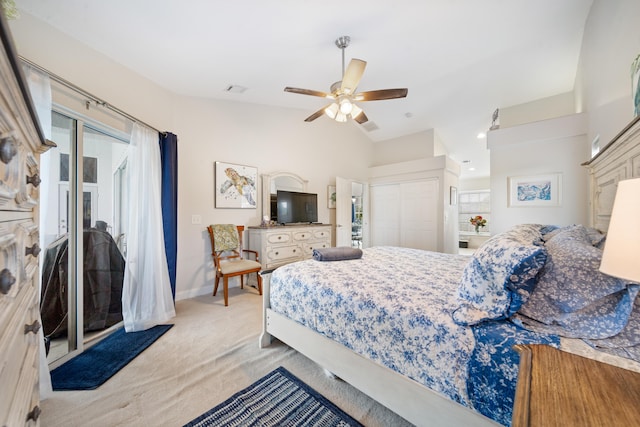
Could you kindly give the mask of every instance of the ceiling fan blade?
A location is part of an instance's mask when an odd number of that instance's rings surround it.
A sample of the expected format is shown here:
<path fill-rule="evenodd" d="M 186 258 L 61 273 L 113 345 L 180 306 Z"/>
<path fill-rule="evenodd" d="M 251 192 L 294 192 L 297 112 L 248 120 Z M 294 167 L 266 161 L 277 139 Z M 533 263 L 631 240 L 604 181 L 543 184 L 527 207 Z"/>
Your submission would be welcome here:
<path fill-rule="evenodd" d="M 310 122 L 318 118 L 324 114 L 325 114 L 325 109 L 329 107 L 331 104 L 328 105 L 315 112 L 308 117 L 303 121 L 308 122 Z"/>
<path fill-rule="evenodd" d="M 397 89 L 390 89 L 376 90 L 358 93 L 359 94 L 354 95 L 354 100 L 359 101 L 364 101 L 385 100 L 390 99 L 403 98 L 407 96 L 408 90 L 407 88 L 399 88 Z"/>
<path fill-rule="evenodd" d="M 362 124 L 368 121 L 368 118 L 364 112 L 363 110 L 361 113 L 354 117 L 354 119 L 357 123 Z"/>
<path fill-rule="evenodd" d="M 350 62 L 345 72 L 342 80 L 341 89 L 343 93 L 350 94 L 354 93 L 364 72 L 366 65 L 366 61 L 353 58 Z"/>
<path fill-rule="evenodd" d="M 296 88 L 290 87 L 285 87 L 284 91 L 288 92 L 306 95 L 308 95 L 320 97 L 333 98 L 333 95 L 329 94 L 325 92 L 307 89 Z"/>

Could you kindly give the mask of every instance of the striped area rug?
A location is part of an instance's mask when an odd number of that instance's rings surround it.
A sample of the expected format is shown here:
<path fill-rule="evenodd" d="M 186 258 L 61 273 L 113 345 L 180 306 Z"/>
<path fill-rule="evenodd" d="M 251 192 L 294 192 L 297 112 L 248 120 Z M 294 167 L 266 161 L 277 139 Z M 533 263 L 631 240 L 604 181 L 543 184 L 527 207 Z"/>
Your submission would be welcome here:
<path fill-rule="evenodd" d="M 216 407 L 185 425 L 184 427 L 227 426 L 328 426 L 362 426 L 362 425 L 281 366 L 253 384 L 237 393 Z"/>

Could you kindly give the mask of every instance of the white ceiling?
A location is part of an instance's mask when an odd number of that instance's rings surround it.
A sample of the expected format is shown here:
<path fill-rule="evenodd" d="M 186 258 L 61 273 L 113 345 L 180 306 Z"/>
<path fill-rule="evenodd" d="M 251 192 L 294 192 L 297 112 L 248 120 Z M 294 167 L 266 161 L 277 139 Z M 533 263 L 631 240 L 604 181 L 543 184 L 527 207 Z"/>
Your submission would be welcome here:
<path fill-rule="evenodd" d="M 368 62 L 358 91 L 403 87 L 408 87 L 408 97 L 403 99 L 361 103 L 367 115 L 380 129 L 365 133 L 375 142 L 434 128 L 455 161 L 472 160 L 463 170 L 463 177 L 487 176 L 489 172 L 488 152 L 477 134 L 490 128 L 493 110 L 567 92 L 573 90 L 585 22 L 593 0 L 352 0 L 348 1 L 328 0 L 314 2 L 299 0 L 93 0 L 15 0 L 19 10 L 31 14 L 171 91 L 185 95 L 298 108 L 301 121 L 327 103 L 324 99 L 283 92 L 285 86 L 328 91 L 331 84 L 341 78 L 341 51 L 333 44 L 338 36 L 349 35 L 352 43 L 346 50 L 346 62 L 354 56 Z M 243 94 L 225 92 L 229 84 L 247 87 Z M 335 126 L 360 126 L 352 122 Z"/>

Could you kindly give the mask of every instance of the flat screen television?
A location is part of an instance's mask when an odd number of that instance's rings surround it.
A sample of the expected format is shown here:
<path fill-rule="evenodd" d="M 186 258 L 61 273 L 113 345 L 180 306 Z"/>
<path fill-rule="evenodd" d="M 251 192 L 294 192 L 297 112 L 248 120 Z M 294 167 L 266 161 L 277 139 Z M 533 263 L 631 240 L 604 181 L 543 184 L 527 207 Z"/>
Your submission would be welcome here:
<path fill-rule="evenodd" d="M 286 191 L 278 190 L 276 195 L 277 209 L 277 222 L 281 224 L 300 223 L 314 223 L 318 221 L 317 208 L 317 194 L 309 193 Z"/>

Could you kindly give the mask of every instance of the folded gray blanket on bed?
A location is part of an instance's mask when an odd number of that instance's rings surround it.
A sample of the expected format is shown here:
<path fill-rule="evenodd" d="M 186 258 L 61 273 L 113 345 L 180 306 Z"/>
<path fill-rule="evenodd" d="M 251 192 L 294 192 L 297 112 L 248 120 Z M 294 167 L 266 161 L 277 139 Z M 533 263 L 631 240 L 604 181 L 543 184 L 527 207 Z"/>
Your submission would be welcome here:
<path fill-rule="evenodd" d="M 334 261 L 345 260 L 358 259 L 362 257 L 362 250 L 357 248 L 343 247 L 331 247 L 333 248 L 313 249 L 313 259 L 320 261 Z"/>

